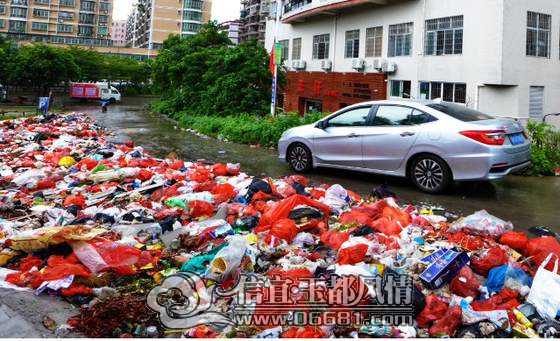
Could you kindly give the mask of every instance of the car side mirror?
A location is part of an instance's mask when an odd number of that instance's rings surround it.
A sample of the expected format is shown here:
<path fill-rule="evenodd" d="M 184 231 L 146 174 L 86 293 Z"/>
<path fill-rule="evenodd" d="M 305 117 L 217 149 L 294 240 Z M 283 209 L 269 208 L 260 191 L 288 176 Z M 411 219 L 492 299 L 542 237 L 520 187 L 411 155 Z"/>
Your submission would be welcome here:
<path fill-rule="evenodd" d="M 327 128 L 328 126 L 328 122 L 324 120 L 317 122 L 316 126 L 315 127 L 320 129 L 324 129 L 323 130 Z"/>

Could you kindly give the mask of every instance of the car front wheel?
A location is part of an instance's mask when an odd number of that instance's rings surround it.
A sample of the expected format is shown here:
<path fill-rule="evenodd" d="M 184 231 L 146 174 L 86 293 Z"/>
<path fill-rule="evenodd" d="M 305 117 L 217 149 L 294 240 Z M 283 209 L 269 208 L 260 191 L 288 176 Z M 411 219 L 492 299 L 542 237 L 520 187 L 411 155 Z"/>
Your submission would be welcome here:
<path fill-rule="evenodd" d="M 416 158 L 412 163 L 409 176 L 415 185 L 421 190 L 428 193 L 440 193 L 446 190 L 452 182 L 452 176 L 451 171 L 445 161 L 438 157 L 430 155 L 425 155 Z"/>
<path fill-rule="evenodd" d="M 296 143 L 289 148 L 287 155 L 287 161 L 292 169 L 296 172 L 301 173 L 309 172 L 312 168 L 312 156 L 311 152 L 308 147 L 300 143 Z"/>

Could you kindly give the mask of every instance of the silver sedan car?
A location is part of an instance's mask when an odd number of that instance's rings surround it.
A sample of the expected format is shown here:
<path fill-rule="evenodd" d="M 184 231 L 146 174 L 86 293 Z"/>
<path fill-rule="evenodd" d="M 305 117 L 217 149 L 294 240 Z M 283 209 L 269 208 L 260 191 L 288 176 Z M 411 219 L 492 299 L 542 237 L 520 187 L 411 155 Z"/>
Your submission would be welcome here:
<path fill-rule="evenodd" d="M 461 105 L 444 102 L 419 102 L 402 100 L 365 102 L 347 107 L 313 124 L 289 129 L 282 136 L 279 142 L 279 158 L 288 162 L 295 172 L 306 172 L 318 166 L 361 171 L 409 178 L 422 192 L 437 193 L 444 191 L 453 181 L 494 180 L 524 169 L 530 166 L 530 142 L 521 124 L 512 119 L 496 118 Z"/>

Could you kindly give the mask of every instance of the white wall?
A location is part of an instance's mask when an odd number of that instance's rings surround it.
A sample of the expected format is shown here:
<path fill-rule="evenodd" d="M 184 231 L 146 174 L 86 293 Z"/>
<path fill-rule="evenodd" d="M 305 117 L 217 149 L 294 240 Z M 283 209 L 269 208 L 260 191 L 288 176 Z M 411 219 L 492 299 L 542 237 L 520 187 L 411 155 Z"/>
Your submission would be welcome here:
<path fill-rule="evenodd" d="M 334 72 L 357 72 L 351 68 L 352 59 L 344 59 L 344 49 L 345 31 L 360 29 L 360 57 L 365 58 L 365 31 L 367 27 L 384 26 L 382 58 L 398 63 L 398 72 L 389 75 L 389 79 L 412 80 L 412 94 L 417 98 L 419 94 L 419 81 L 463 82 L 467 84 L 467 102 L 469 106 L 510 116 L 526 117 L 528 110 L 529 85 L 545 85 L 545 112 L 560 111 L 560 59 L 559 54 L 560 0 L 417 0 L 394 5 L 381 6 L 366 10 L 360 10 L 338 16 L 326 16 L 288 25 L 280 25 L 279 40 L 290 38 L 302 38 L 302 59 L 307 61 L 307 71 L 320 71 L 320 61 L 312 61 L 312 40 L 314 35 L 331 33 L 330 54 Z M 425 20 L 456 15 L 464 15 L 463 55 L 424 56 L 424 38 Z M 552 14 L 552 58 L 544 59 L 525 56 L 526 16 L 527 10 Z M 414 22 L 413 51 L 411 56 L 388 58 L 388 25 Z M 273 42 L 274 21 L 267 23 L 266 47 L 270 50 Z M 376 72 L 372 65 L 374 58 L 366 58 L 366 72 Z M 483 87 L 489 85 L 517 85 L 517 87 Z M 486 98 L 479 100 L 478 96 L 482 93 Z"/>

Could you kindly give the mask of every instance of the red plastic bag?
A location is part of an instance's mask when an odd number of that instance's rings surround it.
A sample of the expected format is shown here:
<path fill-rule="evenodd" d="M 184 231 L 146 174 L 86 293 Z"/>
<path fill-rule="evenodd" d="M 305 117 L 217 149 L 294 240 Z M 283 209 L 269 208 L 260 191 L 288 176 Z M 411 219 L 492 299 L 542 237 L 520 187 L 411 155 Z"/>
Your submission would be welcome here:
<path fill-rule="evenodd" d="M 343 243 L 349 239 L 350 235 L 348 232 L 339 232 L 335 230 L 329 230 L 320 235 L 320 240 L 321 242 L 334 250 L 338 250 Z"/>
<path fill-rule="evenodd" d="M 141 169 L 137 176 L 138 179 L 143 182 L 150 180 L 153 177 L 154 173 L 150 171 L 145 169 Z"/>
<path fill-rule="evenodd" d="M 327 336 L 320 328 L 313 326 L 297 327 L 293 326 L 295 327 L 291 327 L 280 336 L 283 338 L 299 338 L 312 339 L 323 338 Z"/>
<path fill-rule="evenodd" d="M 481 275 L 486 276 L 491 269 L 507 263 L 508 261 L 508 256 L 506 252 L 500 246 L 496 246 L 491 248 L 484 253 L 480 256 L 476 256 L 471 259 L 471 264 L 472 270 L 476 273 Z"/>
<path fill-rule="evenodd" d="M 385 216 L 374 221 L 370 226 L 376 231 L 382 233 L 388 236 L 399 236 L 402 230 L 400 223 L 396 220 L 391 220 Z"/>
<path fill-rule="evenodd" d="M 339 250 L 338 256 L 337 263 L 341 265 L 348 265 L 346 264 L 353 265 L 362 262 L 366 256 L 369 246 L 365 244 L 358 244 L 353 246 L 342 249 Z"/>
<path fill-rule="evenodd" d="M 131 275 L 136 273 L 136 267 L 142 267 L 155 261 L 150 253 L 145 251 L 143 252 L 135 248 L 110 241 L 101 241 L 99 242 L 78 242 L 72 243 L 74 254 L 89 270 L 95 273 L 107 271 L 112 271 L 120 275 Z"/>
<path fill-rule="evenodd" d="M 450 284 L 450 288 L 451 292 L 459 296 L 464 297 L 469 297 L 478 298 L 479 292 L 478 288 L 482 285 L 481 284 L 469 266 L 464 266 L 460 271 L 456 277 L 452 280 Z"/>
<path fill-rule="evenodd" d="M 236 192 L 234 187 L 230 184 L 228 183 L 224 183 L 226 184 L 220 184 L 215 186 L 213 190 L 211 191 L 214 196 L 215 202 L 217 203 L 221 203 L 226 202 L 232 199 L 236 196 Z"/>
<path fill-rule="evenodd" d="M 184 167 L 184 161 L 182 160 L 175 160 L 169 165 L 169 169 L 170 168 L 174 170 L 178 170 Z"/>
<path fill-rule="evenodd" d="M 209 170 L 203 167 L 197 167 L 197 168 L 188 172 L 188 178 L 193 181 L 202 183 L 207 181 L 211 179 L 212 178 L 211 174 Z"/>
<path fill-rule="evenodd" d="M 525 250 L 529 241 L 528 237 L 524 232 L 520 232 L 508 231 L 501 236 L 499 242 L 504 245 L 506 245 L 516 250 L 521 251 Z"/>
<path fill-rule="evenodd" d="M 398 222 L 400 225 L 400 227 L 406 227 L 410 224 L 411 220 L 411 218 L 409 214 L 399 209 L 394 207 L 389 206 L 384 208 L 383 207 L 382 216 L 384 217 L 389 219 L 389 220 Z"/>
<path fill-rule="evenodd" d="M 217 163 L 212 166 L 212 171 L 215 177 L 216 176 L 227 176 L 228 174 L 228 169 L 226 165 L 221 163 Z"/>
<path fill-rule="evenodd" d="M 435 295 L 428 295 L 425 300 L 426 304 L 422 312 L 418 315 L 416 319 L 419 327 L 423 328 L 427 328 L 431 323 L 442 318 L 445 314 L 448 309 L 448 304 L 437 296 Z"/>
<path fill-rule="evenodd" d="M 511 289 L 505 287 L 501 292 L 497 294 L 486 300 L 480 301 L 474 301 L 471 305 L 474 311 L 479 311 L 505 310 L 510 310 L 517 307 L 521 303 L 517 300 L 518 292 Z"/>
<path fill-rule="evenodd" d="M 72 195 L 67 197 L 64 201 L 63 206 L 65 207 L 69 207 L 73 205 L 80 206 L 78 207 L 83 208 L 85 207 L 86 199 L 85 197 L 79 194 L 77 195 Z"/>
<path fill-rule="evenodd" d="M 286 199 L 284 199 L 276 203 L 273 207 L 263 214 L 260 220 L 260 225 L 270 225 L 276 221 L 288 217 L 293 208 L 300 205 L 307 205 L 313 207 L 322 211 L 326 216 L 330 215 L 330 207 L 322 203 L 309 198 L 305 196 L 296 194 Z"/>
<path fill-rule="evenodd" d="M 438 337 L 447 336 L 452 337 L 455 333 L 456 329 L 461 325 L 462 317 L 462 310 L 459 306 L 455 306 L 448 309 L 444 316 L 440 319 L 436 320 L 434 324 L 429 328 L 429 332 L 430 336 L 434 337 Z"/>
<path fill-rule="evenodd" d="M 95 160 L 90 158 L 84 158 L 75 165 L 76 168 L 81 170 L 84 168 L 89 171 L 93 170 L 98 164 L 98 161 Z"/>
<path fill-rule="evenodd" d="M 206 201 L 198 200 L 193 200 L 188 203 L 189 212 L 191 216 L 191 217 L 196 218 L 202 217 L 204 216 L 209 217 L 213 215 L 214 211 L 214 206 L 210 203 Z"/>
<path fill-rule="evenodd" d="M 272 226 L 270 230 L 270 234 L 289 243 L 291 243 L 299 231 L 294 221 L 286 218 L 287 219 L 282 219 L 275 222 Z"/>
<path fill-rule="evenodd" d="M 546 258 L 551 253 L 560 258 L 560 244 L 557 239 L 551 236 L 542 236 L 544 237 L 535 238 L 530 240 L 527 245 L 527 256 L 533 257 L 532 260 L 535 265 L 539 266 Z M 554 262 L 550 262 L 546 267 L 546 270 L 553 271 L 553 266 Z"/>
<path fill-rule="evenodd" d="M 342 213 L 339 218 L 339 222 L 343 225 L 362 226 L 372 226 L 372 221 L 370 216 L 363 212 L 356 210 L 350 210 L 352 211 Z"/>

